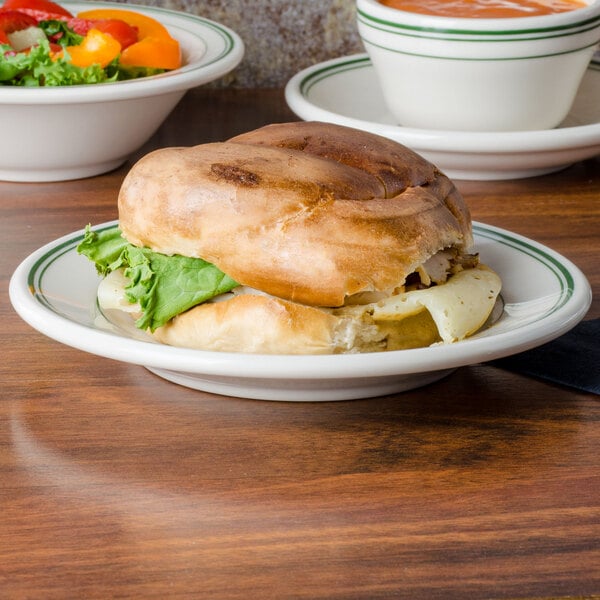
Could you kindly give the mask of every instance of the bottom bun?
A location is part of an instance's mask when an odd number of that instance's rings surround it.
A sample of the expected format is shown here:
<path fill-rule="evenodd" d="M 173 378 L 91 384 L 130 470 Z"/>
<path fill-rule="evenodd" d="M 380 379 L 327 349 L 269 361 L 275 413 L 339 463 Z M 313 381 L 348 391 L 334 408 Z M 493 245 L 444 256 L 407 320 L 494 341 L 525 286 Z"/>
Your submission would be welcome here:
<path fill-rule="evenodd" d="M 348 346 L 343 340 L 343 320 L 323 310 L 264 295 L 233 295 L 231 299 L 203 304 L 177 316 L 152 334 L 155 339 L 169 345 L 216 351 L 275 354 L 328 354 L 336 351 L 338 345 Z M 351 338 L 353 332 L 347 332 Z"/>

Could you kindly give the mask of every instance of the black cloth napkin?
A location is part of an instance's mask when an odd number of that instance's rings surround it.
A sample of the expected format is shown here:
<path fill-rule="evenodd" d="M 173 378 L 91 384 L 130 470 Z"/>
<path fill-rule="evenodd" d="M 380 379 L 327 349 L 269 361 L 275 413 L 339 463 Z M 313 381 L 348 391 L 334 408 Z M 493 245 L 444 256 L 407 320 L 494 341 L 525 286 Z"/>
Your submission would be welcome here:
<path fill-rule="evenodd" d="M 536 348 L 511 356 L 490 362 L 491 365 L 511 371 L 600 395 L 600 319 L 581 321 L 577 326 L 557 339 Z"/>

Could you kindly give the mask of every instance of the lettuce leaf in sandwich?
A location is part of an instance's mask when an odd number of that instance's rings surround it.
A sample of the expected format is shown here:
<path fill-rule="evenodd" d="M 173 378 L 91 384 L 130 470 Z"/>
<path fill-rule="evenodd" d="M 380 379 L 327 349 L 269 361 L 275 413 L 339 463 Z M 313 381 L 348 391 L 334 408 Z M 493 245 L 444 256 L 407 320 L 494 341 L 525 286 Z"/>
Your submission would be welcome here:
<path fill-rule="evenodd" d="M 125 289 L 126 298 L 133 304 L 138 304 L 142 313 L 135 323 L 138 328 L 152 331 L 162 326 L 175 316 L 218 295 L 228 292 L 239 284 L 210 263 L 199 258 L 193 258 L 176 255 L 169 256 L 155 252 L 147 248 L 134 246 L 123 237 L 117 226 L 95 231 L 88 225 L 83 239 L 77 248 L 78 252 L 93 261 L 99 274 L 105 276 L 118 269 L 122 269 L 129 282 Z"/>

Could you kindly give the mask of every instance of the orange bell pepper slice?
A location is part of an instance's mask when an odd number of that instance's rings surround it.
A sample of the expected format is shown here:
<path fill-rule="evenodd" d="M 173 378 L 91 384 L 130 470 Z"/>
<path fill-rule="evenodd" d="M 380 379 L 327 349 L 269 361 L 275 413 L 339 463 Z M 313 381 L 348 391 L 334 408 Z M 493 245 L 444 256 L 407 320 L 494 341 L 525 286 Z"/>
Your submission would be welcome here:
<path fill-rule="evenodd" d="M 98 64 L 103 68 L 118 56 L 121 50 L 121 46 L 119 42 L 111 36 L 93 28 L 89 30 L 81 44 L 74 46 L 68 46 L 66 50 L 70 57 L 70 61 L 73 65 L 84 68 L 93 64 Z"/>
<path fill-rule="evenodd" d="M 165 39 L 150 37 L 146 37 L 139 41 L 129 46 L 122 51 L 119 63 L 124 66 L 135 67 L 144 67 L 170 70 L 178 68 L 182 65 L 180 48 L 178 42 L 172 39 Z"/>
<path fill-rule="evenodd" d="M 131 67 L 142 67 L 171 70 L 178 68 L 182 65 L 181 53 L 179 42 L 170 35 L 166 27 L 155 19 L 139 12 L 117 9 L 103 9 L 99 8 L 81 12 L 77 16 L 83 19 L 97 20 L 106 19 L 119 19 L 138 29 L 138 42 L 132 44 L 123 50 L 119 61 L 121 65 Z"/>
<path fill-rule="evenodd" d="M 146 15 L 133 11 L 117 9 L 103 9 L 99 8 L 80 12 L 77 17 L 84 19 L 94 20 L 111 19 L 118 19 L 138 28 L 138 39 L 141 40 L 146 37 L 151 37 L 165 39 L 172 39 L 166 27 L 156 20 Z"/>

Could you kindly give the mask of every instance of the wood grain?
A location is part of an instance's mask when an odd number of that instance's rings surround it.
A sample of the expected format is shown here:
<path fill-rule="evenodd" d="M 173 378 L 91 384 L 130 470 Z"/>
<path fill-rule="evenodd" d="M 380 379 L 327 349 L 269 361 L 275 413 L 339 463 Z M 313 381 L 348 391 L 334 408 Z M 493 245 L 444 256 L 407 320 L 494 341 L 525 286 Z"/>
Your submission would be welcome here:
<path fill-rule="evenodd" d="M 483 364 L 463 368 L 438 383 L 400 395 L 340 403 L 276 403 L 221 397 L 175 386 L 138 367 L 95 357 L 58 344 L 33 331 L 11 310 L 7 292 L 9 276 L 22 258 L 43 244 L 86 225 L 116 218 L 116 193 L 129 164 L 112 173 L 80 181 L 49 184 L 0 184 L 0 330 L 2 385 L 0 392 L 0 598 L 131 598 L 466 599 L 598 598 L 600 593 L 599 408 L 597 397 L 524 377 Z M 457 182 L 477 220 L 504 227 L 549 245 L 582 267 L 598 296 L 600 292 L 600 162 L 597 158 L 545 177 L 503 182 Z M 162 145 L 185 145 L 223 139 L 265 123 L 293 119 L 279 91 L 197 90 L 189 94 L 140 154 Z M 600 317 L 600 304 L 596 299 L 587 318 Z"/>

